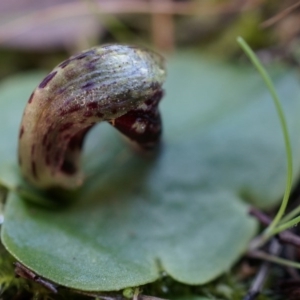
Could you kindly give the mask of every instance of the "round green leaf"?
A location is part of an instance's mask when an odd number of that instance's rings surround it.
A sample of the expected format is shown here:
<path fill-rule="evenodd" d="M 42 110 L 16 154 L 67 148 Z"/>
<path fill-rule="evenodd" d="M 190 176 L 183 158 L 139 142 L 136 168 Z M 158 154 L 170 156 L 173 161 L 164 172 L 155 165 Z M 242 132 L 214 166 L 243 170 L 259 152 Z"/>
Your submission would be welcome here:
<path fill-rule="evenodd" d="M 158 279 L 161 271 L 165 270 L 172 277 L 182 282 L 190 284 L 200 284 L 214 278 L 229 267 L 245 249 L 246 244 L 253 233 L 253 223 L 248 219 L 245 223 L 246 213 L 245 207 L 232 195 L 225 192 L 215 194 L 192 192 L 188 194 L 180 189 L 166 190 L 162 193 L 142 189 L 139 182 L 134 182 L 131 175 L 122 172 L 127 179 L 115 188 L 99 187 L 96 193 L 86 194 L 68 208 L 49 211 L 26 203 L 13 193 L 9 197 L 2 237 L 5 245 L 20 261 L 43 276 L 62 285 L 78 289 L 93 291 L 118 290 L 125 287 L 144 284 Z"/>
<path fill-rule="evenodd" d="M 82 290 L 97 291 L 106 291 L 144 284 L 156 280 L 163 270 L 178 281 L 189 284 L 199 284 L 208 282 L 230 268 L 243 252 L 255 231 L 255 223 L 247 214 L 247 205 L 242 200 L 248 200 L 262 207 L 269 207 L 277 203 L 284 189 L 286 171 L 283 141 L 277 116 L 269 95 L 256 73 L 252 69 L 226 65 L 200 59 L 196 56 L 180 55 L 170 60 L 168 80 L 166 86 L 166 97 L 162 103 L 162 111 L 165 128 L 161 149 L 151 156 L 137 154 L 126 146 L 112 127 L 102 125 L 95 128 L 90 134 L 86 142 L 83 163 L 87 177 L 84 187 L 76 193 L 68 196 L 69 204 L 50 209 L 24 201 L 20 195 L 11 192 L 6 206 L 2 237 L 4 245 L 17 259 L 40 275 L 62 285 Z M 300 141 L 298 137 L 300 122 L 299 82 L 291 70 L 279 69 L 275 71 L 275 82 L 282 100 L 289 125 L 293 147 L 296 180 L 300 163 Z M 13 119 L 11 126 L 0 130 L 0 136 L 7 139 L 0 162 L 1 170 L 0 178 L 4 182 L 13 168 L 12 185 L 18 185 L 18 168 L 5 167 L 6 162 L 16 166 L 12 153 L 15 152 L 17 130 L 19 119 Z M 10 81 L 10 91 L 5 91 L 8 83 L 4 82 L 2 93 L 7 96 L 0 101 L 0 115 L 13 116 L 14 110 L 21 111 L 25 103 L 13 94 L 30 94 L 31 90 L 21 84 L 24 79 L 20 77 L 15 82 L 16 88 L 12 89 L 14 81 Z M 52 200 L 66 197 L 61 195 Z M 16 99 L 9 102 L 4 99 Z"/>
<path fill-rule="evenodd" d="M 0 117 L 1 121 L 0 132 L 1 141 L 0 148 L 0 183 L 11 188 L 16 187 L 19 181 L 19 172 L 17 164 L 17 145 L 20 125 L 23 112 L 27 101 L 32 91 L 44 75 L 44 73 L 38 72 L 34 74 L 25 74 L 14 77 L 5 81 L 0 84 Z"/>

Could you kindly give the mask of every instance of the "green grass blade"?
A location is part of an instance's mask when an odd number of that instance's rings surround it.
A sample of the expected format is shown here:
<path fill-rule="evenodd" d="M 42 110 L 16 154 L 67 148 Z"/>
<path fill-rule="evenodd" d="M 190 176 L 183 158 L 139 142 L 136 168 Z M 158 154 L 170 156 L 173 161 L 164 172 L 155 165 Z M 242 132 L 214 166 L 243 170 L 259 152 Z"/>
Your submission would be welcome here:
<path fill-rule="evenodd" d="M 278 96 L 276 92 L 273 84 L 268 74 L 253 51 L 252 50 L 242 37 L 238 37 L 237 40 L 238 43 L 249 58 L 260 74 L 266 85 L 269 90 L 276 108 L 280 122 L 283 134 L 286 151 L 287 169 L 287 174 L 285 191 L 284 195 L 283 200 L 279 209 L 275 217 L 271 223 L 267 228 L 263 235 L 266 237 L 271 237 L 274 233 L 275 227 L 277 226 L 284 214 L 287 206 L 290 194 L 292 183 L 292 154 L 291 145 L 290 141 L 286 122 L 283 110 Z"/>

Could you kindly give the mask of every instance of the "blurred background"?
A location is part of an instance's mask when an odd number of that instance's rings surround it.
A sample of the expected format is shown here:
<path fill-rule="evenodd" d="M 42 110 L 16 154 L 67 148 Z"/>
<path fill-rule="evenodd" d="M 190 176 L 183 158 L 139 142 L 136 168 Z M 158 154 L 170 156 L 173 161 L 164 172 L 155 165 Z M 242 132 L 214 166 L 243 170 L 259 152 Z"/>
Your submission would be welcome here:
<path fill-rule="evenodd" d="M 179 49 L 192 49 L 223 57 L 227 59 L 234 59 L 241 53 L 235 41 L 237 35 L 243 36 L 265 61 L 277 59 L 286 59 L 294 63 L 299 63 L 300 25 L 300 1 L 290 0 L 136 0 L 0 0 L 0 78 L 25 70 L 40 68 L 48 70 L 71 54 L 99 44 L 115 42 L 143 45 L 157 50 L 167 55 Z"/>

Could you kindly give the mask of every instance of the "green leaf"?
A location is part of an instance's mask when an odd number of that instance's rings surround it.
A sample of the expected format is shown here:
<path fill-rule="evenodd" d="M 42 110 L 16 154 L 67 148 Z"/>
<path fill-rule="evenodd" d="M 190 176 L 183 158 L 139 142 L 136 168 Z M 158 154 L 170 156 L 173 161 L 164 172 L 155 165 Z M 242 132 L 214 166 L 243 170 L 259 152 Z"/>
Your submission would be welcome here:
<path fill-rule="evenodd" d="M 34 74 L 23 74 L 7 80 L 0 85 L 0 93 L 1 97 L 0 102 L 0 115 L 1 119 L 0 134 L 1 139 L 0 150 L 0 184 L 11 188 L 15 187 L 20 180 L 19 177 L 19 173 L 17 163 L 17 146 L 19 130 L 19 126 L 26 103 L 32 91 L 44 75 L 44 73 L 38 72 Z"/>
<path fill-rule="evenodd" d="M 161 271 L 165 271 L 178 281 L 189 284 L 200 284 L 208 282 L 230 268 L 245 250 L 255 232 L 256 224 L 247 214 L 245 199 L 261 207 L 270 207 L 277 203 L 284 190 L 286 168 L 284 146 L 278 119 L 268 92 L 252 68 L 231 66 L 190 55 L 179 55 L 170 60 L 166 96 L 161 105 L 164 123 L 164 135 L 162 147 L 155 156 L 144 156 L 134 152 L 121 140 L 119 134 L 107 125 L 98 126 L 89 135 L 85 147 L 84 167 L 87 175 L 86 182 L 82 189 L 68 198 L 70 204 L 48 208 L 24 201 L 18 194 L 11 192 L 5 210 L 5 220 L 2 230 L 2 239 L 5 246 L 17 259 L 40 275 L 62 285 L 82 290 L 106 291 L 141 285 L 158 279 Z M 300 162 L 300 140 L 298 136 L 300 125 L 300 89 L 298 80 L 293 70 L 278 68 L 272 74 L 287 116 L 294 154 L 294 180 L 298 177 Z M 19 77 L 13 85 L 13 79 L 5 98 L 0 97 L 0 115 L 13 116 L 15 108 L 24 107 L 24 101 L 13 94 L 29 95 L 31 91 L 21 84 L 23 79 Z M 5 142 L 6 150 L 1 157 L 1 175 L 10 170 L 5 167 L 5 161 L 17 166 L 11 152 L 15 151 L 19 119 L 15 118 L 13 124 L 0 132 L 0 136 Z M 18 172 L 14 171 L 14 180 L 10 183 L 17 185 Z M 3 82 L 1 96 L 5 91 L 7 83 Z M 6 98 L 15 100 L 7 103 Z"/>
<path fill-rule="evenodd" d="M 126 179 L 116 187 L 101 185 L 97 190 L 83 196 L 81 201 L 77 201 L 67 209 L 59 209 L 51 211 L 30 205 L 12 193 L 8 200 L 2 237 L 5 245 L 20 261 L 45 277 L 62 285 L 84 290 L 117 290 L 125 287 L 140 285 L 159 279 L 159 272 L 163 270 L 179 281 L 190 284 L 204 283 L 217 276 L 231 265 L 244 250 L 253 232 L 253 224 L 249 219 L 245 222 L 246 214 L 245 207 L 239 203 L 234 195 L 223 192 L 213 194 L 193 192 L 187 193 L 175 187 L 171 190 L 153 191 L 148 188 L 141 188 L 141 181 L 137 181 L 122 168 L 121 173 Z"/>

